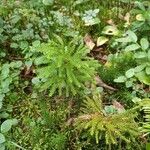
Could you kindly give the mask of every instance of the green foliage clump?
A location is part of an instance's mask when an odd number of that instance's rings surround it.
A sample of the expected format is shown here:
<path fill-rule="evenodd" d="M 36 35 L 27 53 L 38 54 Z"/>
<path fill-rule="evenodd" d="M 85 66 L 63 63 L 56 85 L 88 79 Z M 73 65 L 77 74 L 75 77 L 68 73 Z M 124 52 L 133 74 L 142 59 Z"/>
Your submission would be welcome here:
<path fill-rule="evenodd" d="M 134 119 L 136 117 L 136 113 L 133 111 L 129 111 L 131 110 L 119 112 L 115 114 L 107 114 L 107 112 L 103 109 L 101 97 L 99 95 L 95 95 L 92 99 L 90 98 L 86 98 L 88 99 L 84 101 L 84 106 L 82 110 L 83 112 L 83 114 L 78 117 L 77 122 L 77 127 L 80 129 L 88 131 L 90 135 L 95 137 L 97 143 L 102 139 L 104 138 L 106 143 L 106 144 L 110 145 L 113 144 L 117 144 L 118 140 L 119 139 L 124 141 L 127 142 L 127 143 L 133 141 L 131 140 L 138 136 L 138 126 Z"/>
<path fill-rule="evenodd" d="M 39 46 L 34 48 L 43 55 L 35 59 L 35 64 L 38 65 L 37 70 L 36 68 L 37 77 L 32 80 L 33 82 L 34 83 L 38 85 L 42 91 L 46 89 L 50 89 L 50 93 L 49 95 L 51 96 L 56 92 L 58 91 L 59 95 L 62 95 L 65 89 L 66 96 L 70 96 L 70 92 L 74 95 L 78 93 L 80 90 L 85 88 L 85 83 L 88 82 L 93 82 L 94 76 L 99 65 L 97 61 L 96 61 L 86 55 L 90 52 L 89 51 L 83 44 L 80 44 L 74 41 L 70 41 L 72 42 L 66 44 L 60 37 L 56 36 L 55 40 L 53 40 L 48 43 L 43 43 Z"/>
<path fill-rule="evenodd" d="M 6 102 L 7 97 L 9 97 L 14 91 L 11 90 L 15 87 L 16 87 L 19 82 L 19 76 L 18 76 L 20 73 L 20 67 L 22 66 L 22 62 L 18 61 L 14 61 L 14 62 L 2 64 L 0 62 L 0 120 L 1 118 L 0 127 L 0 147 L 1 149 L 5 149 L 5 146 L 9 143 L 10 143 L 8 139 L 8 134 L 12 127 L 17 124 L 17 120 L 15 119 L 11 119 L 10 113 L 12 112 L 12 106 Z"/>
<path fill-rule="evenodd" d="M 66 120 L 69 113 L 70 113 L 67 106 L 68 101 L 60 98 L 60 102 L 56 103 L 51 97 L 51 99 L 47 98 L 42 99 L 42 101 L 38 101 L 35 99 L 33 99 L 25 97 L 24 99 L 19 101 L 15 106 L 18 108 L 14 110 L 18 113 L 16 113 L 16 118 L 19 118 L 19 123 L 22 127 L 23 128 L 17 127 L 14 131 L 13 129 L 13 133 L 14 141 L 17 141 L 17 144 L 20 145 L 26 149 L 35 149 L 33 150 L 40 149 L 46 149 L 51 150 L 55 149 L 58 150 L 62 150 L 66 149 L 66 147 L 68 140 L 68 134 L 69 132 L 67 127 L 66 126 Z M 15 150 L 16 148 L 15 146 L 14 148 L 10 147 L 10 149 Z M 23 117 L 21 118 L 20 119 L 20 114 Z M 40 96 L 43 97 L 43 95 Z"/>
<path fill-rule="evenodd" d="M 145 143 L 137 141 L 141 134 L 148 142 L 150 130 L 150 111 L 149 100 L 142 100 L 134 110 L 132 102 L 137 101 L 138 97 L 149 97 L 150 73 L 150 38 L 148 34 L 150 30 L 150 2 L 145 0 L 107 0 L 97 3 L 97 0 L 36 0 L 1 0 L 0 3 L 0 103 L 0 149 L 14 150 L 19 149 L 38 150 L 42 149 L 47 150 L 61 150 L 70 149 L 75 150 L 83 149 L 87 150 L 126 149 L 138 149 L 138 144 L 145 148 Z M 73 119 L 80 112 L 80 103 L 83 95 L 91 93 L 96 90 L 93 87 L 94 78 L 98 71 L 101 80 L 116 88 L 116 92 L 109 90 L 102 91 L 102 88 L 96 88 L 102 93 L 106 101 L 102 104 L 101 97 L 97 95 L 84 101 L 84 105 L 82 113 L 78 118 Z M 119 109 L 109 103 L 117 99 L 125 108 L 129 108 L 129 110 Z M 99 69 L 99 63 L 91 58 L 91 54 L 102 62 L 105 62 L 105 58 L 108 58 L 106 63 Z M 79 39 L 88 33 L 92 38 L 85 42 L 85 45 Z M 84 47 L 88 42 L 96 45 L 91 51 Z M 56 96 L 57 94 L 70 96 L 65 100 L 64 97 Z M 70 125 L 75 121 L 79 130 Z M 53 34 L 61 35 L 62 39 L 57 36 L 53 38 Z M 140 111 L 138 119 L 136 117 L 136 111 Z M 78 39 L 70 41 L 71 37 Z M 50 96 L 54 96 L 53 98 L 49 98 L 48 91 Z M 31 87 L 35 85 L 37 90 Z M 18 127 L 14 128 L 17 123 Z M 84 89 L 90 87 L 92 89 Z M 81 129 L 81 134 L 78 133 Z M 106 55 L 112 53 L 107 57 Z"/>
<path fill-rule="evenodd" d="M 146 98 L 148 99 L 144 99 L 140 100 L 139 98 L 140 101 L 138 103 L 141 108 L 141 109 L 144 113 L 143 116 L 144 120 L 142 124 L 142 128 L 141 126 L 140 130 L 141 128 L 141 132 L 145 133 L 145 136 L 149 134 L 150 134 L 150 99 Z"/>
<path fill-rule="evenodd" d="M 114 80 L 116 82 L 124 82 L 126 83 L 126 87 L 132 87 L 133 85 L 133 81 L 137 79 L 142 83 L 143 83 L 146 85 L 150 85 L 150 76 L 149 78 L 150 72 L 150 57 L 149 42 L 148 37 L 142 38 L 139 41 L 137 36 L 132 30 L 131 32 L 130 30 L 125 33 L 128 35 L 122 38 L 116 39 L 116 41 L 121 43 L 122 47 L 121 51 L 128 52 L 132 53 L 133 56 L 132 57 L 135 61 L 135 66 L 133 66 L 127 70 L 126 71 L 124 76 L 121 76 Z"/>
<path fill-rule="evenodd" d="M 107 61 L 104 66 L 100 67 L 99 72 L 99 73 L 101 77 L 104 81 L 109 83 L 113 83 L 113 80 L 120 75 L 124 74 L 126 70 L 130 69 L 131 67 L 135 66 L 136 63 L 134 57 L 133 59 L 133 54 L 129 52 L 124 52 L 122 53 L 110 54 Z"/>
<path fill-rule="evenodd" d="M 131 26 L 132 30 L 136 31 L 137 32 L 139 36 L 147 35 L 147 31 L 148 33 L 150 30 L 150 15 L 149 17 L 150 11 L 150 3 L 149 1 L 145 1 L 141 0 L 142 1 L 136 1 L 135 4 L 135 8 L 131 10 L 131 14 L 135 16 L 136 19 L 133 22 Z"/>

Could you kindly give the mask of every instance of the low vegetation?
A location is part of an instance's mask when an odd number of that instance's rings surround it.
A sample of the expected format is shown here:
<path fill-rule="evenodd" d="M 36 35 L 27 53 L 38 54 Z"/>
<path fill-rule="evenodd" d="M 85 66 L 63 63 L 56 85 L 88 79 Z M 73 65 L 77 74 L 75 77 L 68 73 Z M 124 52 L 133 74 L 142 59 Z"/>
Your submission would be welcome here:
<path fill-rule="evenodd" d="M 135 150 L 150 150 L 150 62 L 150 2 L 145 0 L 106 0 L 101 2 L 96 0 L 29 0 L 1 0 L 0 3 L 0 109 L 0 150 Z"/>

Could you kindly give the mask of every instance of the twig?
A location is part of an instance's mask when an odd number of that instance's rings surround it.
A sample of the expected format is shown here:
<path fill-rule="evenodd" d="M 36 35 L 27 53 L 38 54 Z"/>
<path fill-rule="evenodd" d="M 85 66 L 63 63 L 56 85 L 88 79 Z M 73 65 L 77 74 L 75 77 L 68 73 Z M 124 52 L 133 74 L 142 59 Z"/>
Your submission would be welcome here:
<path fill-rule="evenodd" d="M 71 118 L 67 121 L 67 125 L 69 125 L 74 124 L 77 120 L 86 121 L 91 119 L 95 116 L 100 115 L 100 113 L 95 113 L 93 114 L 88 114 L 82 115 L 78 117 L 74 118 L 73 117 Z"/>
<path fill-rule="evenodd" d="M 101 86 L 99 87 L 104 87 L 105 88 L 113 91 L 117 91 L 117 89 L 106 84 L 105 84 L 99 76 L 96 76 L 95 78 L 97 85 Z"/>
<path fill-rule="evenodd" d="M 18 57 L 13 57 L 11 56 L 7 58 L 10 60 L 24 60 L 24 58 Z"/>

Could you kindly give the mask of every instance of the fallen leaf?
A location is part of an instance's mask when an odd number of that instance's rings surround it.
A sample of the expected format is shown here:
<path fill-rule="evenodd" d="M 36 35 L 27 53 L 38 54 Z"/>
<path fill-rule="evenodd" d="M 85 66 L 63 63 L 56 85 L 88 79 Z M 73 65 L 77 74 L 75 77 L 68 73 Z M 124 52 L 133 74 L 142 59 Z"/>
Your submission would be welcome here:
<path fill-rule="evenodd" d="M 91 36 L 87 34 L 86 34 L 84 38 L 84 41 L 87 47 L 91 50 L 95 47 L 95 44 Z"/>
<path fill-rule="evenodd" d="M 110 25 L 115 26 L 115 25 L 112 19 L 108 20 L 107 19 L 107 23 Z"/>
<path fill-rule="evenodd" d="M 130 13 L 126 13 L 125 17 L 124 15 L 124 20 L 126 21 L 125 25 L 127 28 L 130 24 Z"/>
<path fill-rule="evenodd" d="M 112 102 L 114 103 L 112 103 L 114 107 L 119 111 L 117 112 L 124 112 L 125 110 L 124 106 L 119 103 L 120 102 L 114 101 Z"/>
<path fill-rule="evenodd" d="M 103 34 L 108 35 L 113 35 L 117 36 L 119 33 L 119 31 L 116 26 L 113 26 L 109 25 L 105 27 L 104 28 L 102 32 Z"/>
<path fill-rule="evenodd" d="M 103 36 L 99 36 L 101 37 L 98 37 L 97 42 L 97 46 L 100 46 L 105 44 L 109 39 Z"/>

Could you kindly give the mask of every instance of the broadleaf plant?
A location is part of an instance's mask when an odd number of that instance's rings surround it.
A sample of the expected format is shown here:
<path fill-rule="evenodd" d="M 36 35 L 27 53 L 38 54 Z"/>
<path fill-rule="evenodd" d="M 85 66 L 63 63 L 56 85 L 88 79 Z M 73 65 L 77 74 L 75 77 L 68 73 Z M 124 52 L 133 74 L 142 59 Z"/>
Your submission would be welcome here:
<path fill-rule="evenodd" d="M 128 31 L 126 32 L 127 36 L 125 38 L 126 40 L 124 40 L 125 41 L 126 41 L 125 44 L 123 44 L 123 40 L 124 38 L 120 38 L 115 40 L 118 42 L 121 42 L 123 45 L 122 46 L 122 51 L 127 51 L 125 52 L 131 51 L 133 53 L 133 57 L 134 57 L 136 63 L 136 67 L 130 69 L 126 71 L 125 76 L 125 78 L 131 79 L 132 78 L 136 78 L 142 83 L 147 84 L 145 85 L 150 85 L 150 52 L 149 42 L 148 37 L 144 37 L 139 40 L 139 42 L 138 42 L 136 34 L 132 31 Z M 118 78 L 113 81 L 118 82 L 120 78 L 119 76 Z M 128 80 L 125 80 L 121 82 L 124 82 Z M 132 38 L 133 40 L 131 40 L 131 36 Z"/>

